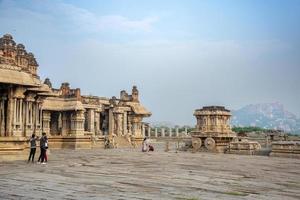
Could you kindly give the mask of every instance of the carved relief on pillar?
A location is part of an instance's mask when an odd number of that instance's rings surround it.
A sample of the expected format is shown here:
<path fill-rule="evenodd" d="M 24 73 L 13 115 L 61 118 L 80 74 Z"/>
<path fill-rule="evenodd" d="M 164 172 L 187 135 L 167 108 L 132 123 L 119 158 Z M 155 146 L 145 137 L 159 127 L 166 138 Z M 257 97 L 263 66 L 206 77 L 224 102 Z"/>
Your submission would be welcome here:
<path fill-rule="evenodd" d="M 8 99 L 4 96 L 1 96 L 0 99 L 0 137 L 4 137 L 5 135 L 5 116 L 6 118 L 5 113 L 5 103 L 7 100 Z"/>
<path fill-rule="evenodd" d="M 95 113 L 93 109 L 89 109 L 88 112 L 88 120 L 87 118 L 88 122 L 88 131 L 94 133 L 95 131 Z"/>
<path fill-rule="evenodd" d="M 10 87 L 8 89 L 8 98 L 7 109 L 6 124 L 7 122 L 6 127 L 6 136 L 12 136 L 13 126 L 14 110 L 14 104 L 13 93 L 13 89 L 14 88 Z"/>
<path fill-rule="evenodd" d="M 133 116 L 132 121 L 133 125 L 132 123 L 133 127 L 133 135 L 137 137 L 142 137 L 142 120 L 141 118 L 137 116 Z"/>
<path fill-rule="evenodd" d="M 50 125 L 51 115 L 50 111 L 45 111 L 45 109 L 42 113 L 42 120 L 43 120 L 42 124 L 42 128 L 43 132 L 44 132 L 48 135 L 50 135 Z"/>
<path fill-rule="evenodd" d="M 114 113 L 115 129 L 115 134 L 119 136 L 123 135 L 123 113 Z"/>
<path fill-rule="evenodd" d="M 95 111 L 94 116 L 95 119 L 94 124 L 95 134 L 98 135 L 102 135 L 102 132 L 100 126 L 101 119 L 101 115 L 99 111 Z"/>
<path fill-rule="evenodd" d="M 19 98 L 14 98 L 13 101 L 14 108 L 13 111 L 14 115 L 13 120 L 13 136 L 22 136 L 23 134 L 23 103 L 23 99 Z"/>
<path fill-rule="evenodd" d="M 76 135 L 84 135 L 84 123 L 85 119 L 84 115 L 84 111 L 80 110 L 81 111 L 76 111 L 71 114 L 71 134 Z"/>
<path fill-rule="evenodd" d="M 128 124 L 127 120 L 128 121 L 127 117 L 127 113 L 126 110 L 123 114 L 123 135 L 127 135 L 128 133 L 128 129 L 127 124 Z"/>

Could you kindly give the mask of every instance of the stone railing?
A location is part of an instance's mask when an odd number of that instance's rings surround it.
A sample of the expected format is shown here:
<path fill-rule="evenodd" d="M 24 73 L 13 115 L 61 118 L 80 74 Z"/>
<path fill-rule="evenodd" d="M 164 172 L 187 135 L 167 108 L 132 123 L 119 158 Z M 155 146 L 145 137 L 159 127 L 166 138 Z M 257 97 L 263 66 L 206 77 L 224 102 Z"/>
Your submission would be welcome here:
<path fill-rule="evenodd" d="M 189 134 L 188 131 L 187 127 L 182 127 L 185 129 L 182 131 L 179 130 L 183 128 L 176 127 L 174 128 L 168 127 L 170 128 L 153 128 L 149 126 L 147 127 L 142 127 L 142 133 L 144 137 L 154 138 L 175 137 L 188 137 L 190 136 L 190 132 Z"/>

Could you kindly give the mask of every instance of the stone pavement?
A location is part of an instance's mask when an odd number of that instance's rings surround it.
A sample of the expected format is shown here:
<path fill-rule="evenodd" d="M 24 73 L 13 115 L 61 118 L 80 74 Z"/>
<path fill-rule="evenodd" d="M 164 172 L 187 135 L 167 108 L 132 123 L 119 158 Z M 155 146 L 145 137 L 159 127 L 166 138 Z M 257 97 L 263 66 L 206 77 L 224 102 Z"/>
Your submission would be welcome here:
<path fill-rule="evenodd" d="M 28 164 L 24 161 L 6 162 L 0 162 L 0 199 L 129 199 L 219 199 L 300 199 L 300 159 L 295 159 L 255 156 L 250 156 L 215 154 L 208 153 L 172 152 L 167 153 L 162 151 L 145 153 L 139 152 L 139 149 L 118 149 L 104 150 L 51 150 L 48 165 Z"/>

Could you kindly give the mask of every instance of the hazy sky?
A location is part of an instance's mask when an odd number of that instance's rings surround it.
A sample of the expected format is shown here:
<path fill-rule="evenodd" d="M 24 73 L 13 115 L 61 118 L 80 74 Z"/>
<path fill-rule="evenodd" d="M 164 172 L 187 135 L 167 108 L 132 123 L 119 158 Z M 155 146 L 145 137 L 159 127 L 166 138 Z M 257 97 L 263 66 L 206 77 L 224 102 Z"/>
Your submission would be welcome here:
<path fill-rule="evenodd" d="M 154 114 L 149 121 L 165 121 L 182 124 L 196 124 L 193 115 L 194 109 L 207 105 L 224 105 L 230 109 L 237 109 L 250 103 L 281 102 L 289 110 L 300 116 L 300 1 L 281 0 L 283 1 L 269 0 L 218 1 L 210 0 L 205 1 L 195 0 L 154 0 L 144 1 L 138 0 L 82 1 L 39 1 L 18 1 L 0 0 L 0 34 L 11 33 L 17 43 L 23 43 L 27 50 L 34 53 L 40 66 L 39 73 L 42 79 L 49 77 L 55 87 L 59 87 L 61 82 L 68 81 L 72 87 L 80 87 L 83 94 L 89 94 L 108 97 L 118 96 L 121 89 L 131 90 L 132 85 L 138 85 L 141 101 Z"/>

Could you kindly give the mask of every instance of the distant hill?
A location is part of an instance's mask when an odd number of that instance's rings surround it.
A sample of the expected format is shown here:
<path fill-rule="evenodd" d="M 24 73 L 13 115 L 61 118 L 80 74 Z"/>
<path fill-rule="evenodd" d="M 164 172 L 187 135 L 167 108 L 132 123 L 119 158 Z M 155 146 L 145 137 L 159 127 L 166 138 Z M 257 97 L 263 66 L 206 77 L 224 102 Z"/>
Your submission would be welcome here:
<path fill-rule="evenodd" d="M 232 125 L 237 126 L 254 126 L 263 128 L 268 129 L 278 129 L 286 131 L 284 132 L 296 133 L 300 133 L 300 119 L 294 114 L 284 109 L 283 104 L 275 102 L 277 103 L 272 103 L 254 104 L 248 105 L 238 110 L 233 110 L 232 113 L 233 114 L 232 121 Z"/>

